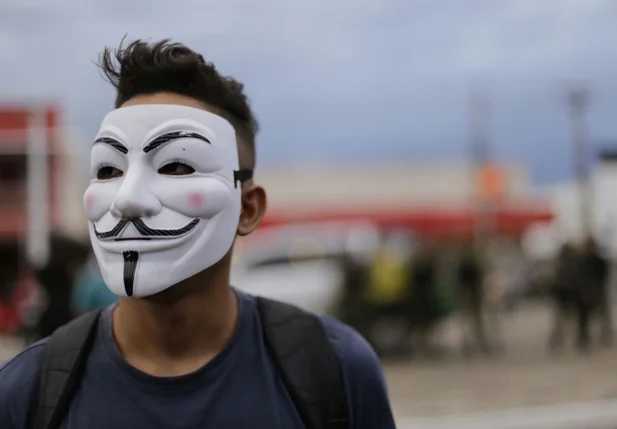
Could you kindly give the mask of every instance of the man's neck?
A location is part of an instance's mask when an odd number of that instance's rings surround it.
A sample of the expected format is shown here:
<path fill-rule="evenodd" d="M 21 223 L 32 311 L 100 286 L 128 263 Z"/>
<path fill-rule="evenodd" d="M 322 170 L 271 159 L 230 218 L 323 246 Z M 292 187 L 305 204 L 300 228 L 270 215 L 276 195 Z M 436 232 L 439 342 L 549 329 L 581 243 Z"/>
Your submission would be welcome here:
<path fill-rule="evenodd" d="M 236 294 L 229 286 L 228 270 L 213 267 L 155 296 L 143 299 L 121 298 L 113 314 L 113 331 L 117 344 L 125 358 L 134 367 L 155 376 L 176 376 L 190 373 L 203 366 L 221 351 L 232 336 L 238 316 L 238 306 Z"/>

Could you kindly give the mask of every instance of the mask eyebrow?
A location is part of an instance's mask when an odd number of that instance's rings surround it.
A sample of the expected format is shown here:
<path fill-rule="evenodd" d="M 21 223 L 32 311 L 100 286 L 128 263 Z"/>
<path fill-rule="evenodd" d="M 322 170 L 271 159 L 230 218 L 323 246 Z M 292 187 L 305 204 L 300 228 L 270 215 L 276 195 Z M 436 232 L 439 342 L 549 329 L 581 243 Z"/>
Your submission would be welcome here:
<path fill-rule="evenodd" d="M 147 153 L 169 142 L 177 139 L 186 138 L 192 138 L 201 140 L 209 144 L 212 144 L 206 137 L 198 133 L 189 131 L 177 131 L 175 132 L 169 132 L 157 137 L 152 140 L 143 148 L 143 152 Z"/>
<path fill-rule="evenodd" d="M 128 154 L 128 148 L 119 141 L 113 138 L 109 137 L 100 137 L 94 141 L 93 145 L 96 144 L 106 144 L 110 146 L 120 152 L 124 154 Z"/>

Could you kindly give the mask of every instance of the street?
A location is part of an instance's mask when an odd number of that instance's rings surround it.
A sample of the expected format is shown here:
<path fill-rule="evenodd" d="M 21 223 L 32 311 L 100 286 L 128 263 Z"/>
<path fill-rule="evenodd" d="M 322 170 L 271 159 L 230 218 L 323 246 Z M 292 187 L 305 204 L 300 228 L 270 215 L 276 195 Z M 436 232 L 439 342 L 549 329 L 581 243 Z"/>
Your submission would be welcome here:
<path fill-rule="evenodd" d="M 611 400 L 587 403 L 573 403 L 557 405 L 532 407 L 504 410 L 492 412 L 441 417 L 397 419 L 397 429 L 585 429 L 617 429 L 617 401 Z"/>
<path fill-rule="evenodd" d="M 438 361 L 386 364 L 385 369 L 393 407 L 400 428 L 465 428 L 548 428 L 591 427 L 596 428 L 617 427 L 617 381 L 613 376 L 617 371 L 617 351 L 594 349 L 587 356 L 570 350 L 556 356 L 548 356 L 545 345 L 550 324 L 550 312 L 542 306 L 533 306 L 502 317 L 501 323 L 506 349 L 502 355 L 489 358 L 481 357 L 467 359 L 453 355 Z M 444 342 L 455 352 L 457 331 L 454 320 L 443 331 Z M 607 419 L 614 426 L 606 426 Z"/>

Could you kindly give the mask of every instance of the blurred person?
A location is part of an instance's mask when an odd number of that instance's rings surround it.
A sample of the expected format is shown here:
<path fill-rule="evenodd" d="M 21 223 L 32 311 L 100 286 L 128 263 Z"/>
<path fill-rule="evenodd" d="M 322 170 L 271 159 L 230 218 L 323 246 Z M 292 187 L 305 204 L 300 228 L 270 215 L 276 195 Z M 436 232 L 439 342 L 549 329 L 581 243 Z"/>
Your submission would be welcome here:
<path fill-rule="evenodd" d="M 600 324 L 600 338 L 602 345 L 611 346 L 613 339 L 612 314 L 608 286 L 608 262 L 600 253 L 593 239 L 587 239 L 579 251 L 571 244 L 564 244 L 557 259 L 555 276 L 551 292 L 555 304 L 553 328 L 549 338 L 549 350 L 556 351 L 562 349 L 564 345 L 564 337 L 569 320 L 574 317 L 576 329 L 576 345 L 581 352 L 588 350 L 591 343 L 591 324 L 594 314 L 598 316 Z"/>
<path fill-rule="evenodd" d="M 64 237 L 52 235 L 50 242 L 50 257 L 45 266 L 32 268 L 37 282 L 42 289 L 45 296 L 46 305 L 34 328 L 34 337 L 38 339 L 44 338 L 52 334 L 56 329 L 70 321 L 74 317 L 71 308 L 71 295 L 74 282 L 78 269 L 85 261 L 88 248 L 86 244 Z"/>
<path fill-rule="evenodd" d="M 367 331 L 365 312 L 366 306 L 362 295 L 368 280 L 368 264 L 363 260 L 355 256 L 349 252 L 344 252 L 339 261 L 342 277 L 341 298 L 337 304 L 335 312 L 340 319 L 356 329 L 362 334 L 366 335 Z"/>
<path fill-rule="evenodd" d="M 612 303 L 610 298 L 609 277 L 610 268 L 607 258 L 603 256 L 594 239 L 589 237 L 584 245 L 582 261 L 583 276 L 589 284 L 586 290 L 586 294 L 590 296 L 587 299 L 591 308 L 596 311 L 599 318 L 600 328 L 600 341 L 605 346 L 612 346 L 613 339 Z"/>
<path fill-rule="evenodd" d="M 220 75 L 215 66 L 185 46 L 164 41 L 154 44 L 136 41 L 115 50 L 105 49 L 99 66 L 117 91 L 116 108 L 105 117 L 92 148 L 91 183 L 84 197 L 92 245 L 106 285 L 120 298 L 118 304 L 83 316 L 56 331 L 53 336 L 30 347 L 0 368 L 0 419 L 2 429 L 51 428 L 169 427 L 230 428 L 386 429 L 395 427 L 379 362 L 371 347 L 353 330 L 330 317 L 313 315 L 286 304 L 250 296 L 232 289 L 228 282 L 234 238 L 248 235 L 258 227 L 266 207 L 266 192 L 252 180 L 256 123 L 241 83 Z"/>
<path fill-rule="evenodd" d="M 46 296 L 41 286 L 36 279 L 34 271 L 25 268 L 21 275 L 18 287 L 21 291 L 19 299 L 20 305 L 19 315 L 20 314 L 19 324 L 20 335 L 24 341 L 25 345 L 29 345 L 41 339 L 37 330 L 39 321 L 41 317 L 48 305 Z"/>
<path fill-rule="evenodd" d="M 74 315 L 78 316 L 93 310 L 104 308 L 116 302 L 117 298 L 106 285 L 103 279 L 95 257 L 91 252 L 87 261 L 81 269 L 77 276 L 72 295 L 72 311 Z"/>
<path fill-rule="evenodd" d="M 20 273 L 23 269 L 20 257 L 17 243 L 3 242 L 0 246 L 0 333 L 12 333 L 19 329 L 19 316 L 18 305 L 20 290 Z"/>
<path fill-rule="evenodd" d="M 9 242 L 0 242 L 0 302 L 9 300 L 16 285 L 19 277 L 22 266 L 20 259 L 19 249 L 17 244 Z"/>
<path fill-rule="evenodd" d="M 342 255 L 339 260 L 341 275 L 341 292 L 335 311 L 339 318 L 358 330 L 363 335 L 367 336 L 370 323 L 367 324 L 367 305 L 364 294 L 368 285 L 369 275 L 369 267 L 373 252 L 379 245 L 381 237 L 378 229 L 371 224 L 367 224 L 353 229 L 347 238 Z"/>
<path fill-rule="evenodd" d="M 382 356 L 389 355 L 407 355 L 409 347 L 405 340 L 408 329 L 409 317 L 408 309 L 411 292 L 409 286 L 410 269 L 408 262 L 411 249 L 410 237 L 404 232 L 396 231 L 389 231 L 385 236 L 381 244 L 377 247 L 369 264 L 368 273 L 368 279 L 363 295 L 366 310 L 363 323 L 368 325 L 369 332 L 368 337 Z"/>
<path fill-rule="evenodd" d="M 485 276 L 484 270 L 474 245 L 471 243 L 464 247 L 456 274 L 459 302 L 464 320 L 465 335 L 463 341 L 464 351 L 467 353 L 477 349 L 484 353 L 490 353 L 490 346 L 487 338 L 484 313 L 485 292 L 483 287 Z"/>
<path fill-rule="evenodd" d="M 579 347 L 583 349 L 588 348 L 591 337 L 591 322 L 593 316 L 598 316 L 600 324 L 600 340 L 603 345 L 608 346 L 612 345 L 612 322 L 611 305 L 608 294 L 608 282 L 609 266 L 607 261 L 600 252 L 594 238 L 588 237 L 582 247 L 579 258 L 579 268 L 580 272 L 578 278 L 582 301 L 580 314 L 578 318 L 579 342 Z"/>
<path fill-rule="evenodd" d="M 395 311 L 397 303 L 400 303 L 402 298 L 409 292 L 407 288 L 408 282 L 409 269 L 407 263 L 410 252 L 408 238 L 403 234 L 396 232 L 389 232 L 374 253 L 370 262 L 369 275 L 369 283 L 368 288 L 365 293 L 368 301 L 381 308 L 387 313 L 391 309 Z"/>
<path fill-rule="evenodd" d="M 554 302 L 554 317 L 552 330 L 549 339 L 549 348 L 553 351 L 563 348 L 566 328 L 571 315 L 575 315 L 577 330 L 577 346 L 582 349 L 586 348 L 589 341 L 588 334 L 588 328 L 589 310 L 584 298 L 583 288 L 584 282 L 582 278 L 581 261 L 576 249 L 571 243 L 563 243 L 555 262 L 555 269 L 552 284 L 548 290 Z"/>
<path fill-rule="evenodd" d="M 410 323 L 409 329 L 416 334 L 416 339 L 415 344 L 417 348 L 413 351 L 428 355 L 432 355 L 434 351 L 431 346 L 431 332 L 437 320 L 441 315 L 436 291 L 437 287 L 437 267 L 435 249 L 429 244 L 426 243 L 419 246 L 418 251 L 413 254 L 409 260 L 410 273 L 409 278 L 411 292 L 409 313 Z"/>

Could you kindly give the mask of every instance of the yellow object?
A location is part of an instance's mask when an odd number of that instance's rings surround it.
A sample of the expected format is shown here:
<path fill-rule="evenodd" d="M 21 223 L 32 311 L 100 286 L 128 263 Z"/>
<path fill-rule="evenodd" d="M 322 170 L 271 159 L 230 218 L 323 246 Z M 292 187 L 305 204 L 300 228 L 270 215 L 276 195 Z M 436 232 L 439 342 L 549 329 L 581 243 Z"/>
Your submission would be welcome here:
<path fill-rule="evenodd" d="M 371 262 L 368 288 L 365 297 L 367 301 L 377 305 L 385 305 L 395 303 L 403 299 L 407 291 L 408 270 L 406 257 L 398 252 L 385 249 L 381 249 L 376 253 Z"/>

